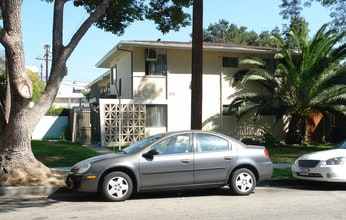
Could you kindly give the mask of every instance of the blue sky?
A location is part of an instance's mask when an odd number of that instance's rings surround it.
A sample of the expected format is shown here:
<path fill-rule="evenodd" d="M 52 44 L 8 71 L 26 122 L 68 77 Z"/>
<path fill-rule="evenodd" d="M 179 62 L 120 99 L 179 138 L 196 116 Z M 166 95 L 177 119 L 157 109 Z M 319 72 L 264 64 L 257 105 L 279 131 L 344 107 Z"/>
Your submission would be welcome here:
<path fill-rule="evenodd" d="M 89 31 L 84 37 L 71 56 L 67 64 L 69 72 L 63 81 L 73 81 L 90 82 L 108 70 L 96 68 L 95 64 L 112 48 L 121 40 L 154 40 L 158 39 L 170 41 L 191 41 L 190 34 L 192 31 L 192 26 L 181 29 L 179 32 L 173 32 L 163 35 L 157 30 L 153 22 L 149 21 L 139 21 L 134 23 L 126 30 L 124 35 L 120 36 L 114 35 L 93 27 Z M 259 33 L 266 30 L 273 30 L 276 26 L 281 29 L 282 25 L 288 21 L 283 21 L 279 13 L 281 0 L 267 0 L 263 1 L 255 0 L 204 0 L 204 12 L 203 27 L 206 28 L 212 23 L 217 23 L 220 19 L 224 19 L 239 26 L 244 26 Z M 22 10 L 22 19 L 23 37 L 25 52 L 25 57 L 27 66 L 36 66 L 38 69 L 43 63 L 43 72 L 45 76 L 45 62 L 35 58 L 43 58 L 45 44 L 51 44 L 52 32 L 53 5 L 40 0 L 24 0 Z M 83 8 L 75 8 L 70 2 L 65 6 L 64 29 L 64 43 L 67 43 L 82 22 L 88 15 Z M 312 8 L 304 9 L 303 15 L 309 23 L 309 28 L 313 34 L 322 24 L 331 20 L 327 9 L 315 4 Z"/>

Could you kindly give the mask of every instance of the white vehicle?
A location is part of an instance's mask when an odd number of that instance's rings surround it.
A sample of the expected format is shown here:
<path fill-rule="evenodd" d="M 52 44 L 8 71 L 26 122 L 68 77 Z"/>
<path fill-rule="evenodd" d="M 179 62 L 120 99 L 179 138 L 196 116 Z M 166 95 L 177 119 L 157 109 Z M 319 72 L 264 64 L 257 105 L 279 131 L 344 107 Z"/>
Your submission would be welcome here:
<path fill-rule="evenodd" d="M 336 182 L 346 182 L 346 140 L 345 140 L 332 149 L 316 152 L 305 154 L 298 158 L 292 166 L 291 168 L 293 177 L 299 179 L 315 181 Z"/>

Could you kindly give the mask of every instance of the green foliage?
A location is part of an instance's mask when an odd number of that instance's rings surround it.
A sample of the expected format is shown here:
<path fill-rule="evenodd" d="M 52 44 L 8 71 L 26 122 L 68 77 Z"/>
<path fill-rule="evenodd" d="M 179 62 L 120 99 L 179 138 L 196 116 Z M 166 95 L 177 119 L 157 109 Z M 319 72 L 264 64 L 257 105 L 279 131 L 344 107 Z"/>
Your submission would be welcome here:
<path fill-rule="evenodd" d="M 47 111 L 45 115 L 48 116 L 68 116 L 69 114 L 69 110 L 62 107 L 58 108 L 56 108 L 53 106 L 51 106 L 48 111 Z"/>
<path fill-rule="evenodd" d="M 276 147 L 280 146 L 280 143 L 277 139 L 272 133 L 268 132 L 262 131 L 262 135 L 261 139 L 264 146 L 269 147 Z"/>
<path fill-rule="evenodd" d="M 300 23 L 303 19 L 300 14 L 304 6 L 305 7 L 310 7 L 313 2 L 318 2 L 323 6 L 330 9 L 330 16 L 332 19 L 331 24 L 340 32 L 344 31 L 346 27 L 346 13 L 345 0 L 282 0 L 282 4 L 280 6 L 281 10 L 280 15 L 282 15 L 285 20 L 291 19 L 291 28 L 295 26 Z"/>
<path fill-rule="evenodd" d="M 40 80 L 38 73 L 28 70 L 28 74 L 30 79 L 32 82 L 33 92 L 33 96 L 32 100 L 35 104 L 37 102 L 40 97 L 41 97 L 43 93 L 45 88 L 45 84 L 44 82 Z"/>
<path fill-rule="evenodd" d="M 233 44 L 250 45 L 254 46 L 273 47 L 278 47 L 278 42 L 271 37 L 274 33 L 278 33 L 279 31 L 276 27 L 272 32 L 264 31 L 258 35 L 255 31 L 247 31 L 247 28 L 243 26 L 238 27 L 234 24 L 229 24 L 229 22 L 221 18 L 218 23 L 210 24 L 207 29 L 205 29 L 203 33 L 205 42 L 228 43 Z"/>
<path fill-rule="evenodd" d="M 180 27 L 184 27 L 191 24 L 191 20 L 190 15 L 184 12 L 183 9 L 192 6 L 192 0 L 152 0 L 148 1 L 144 0 L 111 0 L 105 14 L 97 21 L 96 26 L 101 29 L 118 35 L 122 35 L 127 27 L 136 20 L 144 20 L 144 18 L 152 20 L 157 24 L 157 29 L 166 34 L 170 30 L 178 31 Z M 93 13 L 102 1 L 86 0 L 74 0 L 74 5 L 78 7 L 83 6 L 88 13 Z"/>
<path fill-rule="evenodd" d="M 278 178 L 282 179 L 286 178 L 290 178 L 292 177 L 292 173 L 290 168 L 274 168 L 272 178 Z"/>
<path fill-rule="evenodd" d="M 328 25 L 323 25 L 317 32 L 311 41 L 308 39 L 307 26 L 303 23 L 300 34 L 294 28 L 290 33 L 294 41 L 295 49 L 290 48 L 291 43 L 290 39 L 286 41 L 278 35 L 275 35 L 281 47 L 275 56 L 279 62 L 274 71 L 265 67 L 263 62 L 258 61 L 258 59 L 247 59 L 242 62 L 255 66 L 246 73 L 242 72 L 235 75 L 235 83 L 245 86 L 248 82 L 255 82 L 261 85 L 263 90 L 259 92 L 248 92 L 236 94 L 231 104 L 231 108 L 239 109 L 237 116 L 241 117 L 249 113 L 253 113 L 259 115 L 264 113 L 271 112 L 281 119 L 283 115 L 292 115 L 289 132 L 294 132 L 299 131 L 301 135 L 294 135 L 300 137 L 297 143 L 301 143 L 305 133 L 305 117 L 312 113 L 338 113 L 342 115 L 346 115 L 346 110 L 345 106 L 346 98 L 346 87 L 345 66 L 340 66 L 340 62 L 345 61 L 346 51 L 346 44 L 341 44 L 346 32 L 339 34 L 333 29 L 327 30 Z"/>

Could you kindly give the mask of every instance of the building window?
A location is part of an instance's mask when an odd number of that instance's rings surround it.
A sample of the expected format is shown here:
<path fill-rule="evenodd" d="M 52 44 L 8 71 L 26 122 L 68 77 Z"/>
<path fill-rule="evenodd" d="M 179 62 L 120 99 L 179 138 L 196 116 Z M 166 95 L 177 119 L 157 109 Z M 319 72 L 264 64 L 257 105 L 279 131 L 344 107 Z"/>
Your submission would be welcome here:
<path fill-rule="evenodd" d="M 111 75 L 110 73 L 111 78 L 110 76 L 111 85 L 115 85 L 117 80 L 117 66 L 115 66 L 111 68 Z"/>
<path fill-rule="evenodd" d="M 166 127 L 167 125 L 167 106 L 165 105 L 146 105 L 146 127 Z"/>
<path fill-rule="evenodd" d="M 228 67 L 237 68 L 238 66 L 238 58 L 236 57 L 222 57 L 222 63 L 223 67 Z"/>
<path fill-rule="evenodd" d="M 167 74 L 167 55 L 165 54 L 158 54 L 157 57 L 157 59 L 150 60 L 146 60 L 145 65 L 146 75 L 153 75 L 166 76 Z"/>

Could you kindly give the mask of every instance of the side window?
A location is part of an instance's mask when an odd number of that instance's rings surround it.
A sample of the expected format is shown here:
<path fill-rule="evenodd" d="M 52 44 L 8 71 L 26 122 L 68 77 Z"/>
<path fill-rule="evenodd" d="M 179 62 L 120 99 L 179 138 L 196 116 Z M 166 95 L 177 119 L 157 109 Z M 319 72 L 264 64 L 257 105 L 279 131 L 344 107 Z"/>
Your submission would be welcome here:
<path fill-rule="evenodd" d="M 152 147 L 152 149 L 156 149 L 159 151 L 159 155 L 176 154 L 183 153 L 187 153 L 191 152 L 190 141 L 190 134 L 179 134 L 181 135 L 176 135 L 168 138 L 160 142 Z"/>
<path fill-rule="evenodd" d="M 227 140 L 217 136 L 208 134 L 197 134 L 196 136 L 197 148 L 197 152 L 205 152 L 218 151 L 229 150 L 229 145 Z"/>

